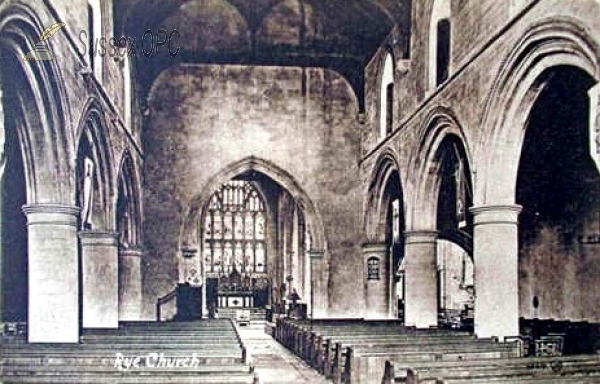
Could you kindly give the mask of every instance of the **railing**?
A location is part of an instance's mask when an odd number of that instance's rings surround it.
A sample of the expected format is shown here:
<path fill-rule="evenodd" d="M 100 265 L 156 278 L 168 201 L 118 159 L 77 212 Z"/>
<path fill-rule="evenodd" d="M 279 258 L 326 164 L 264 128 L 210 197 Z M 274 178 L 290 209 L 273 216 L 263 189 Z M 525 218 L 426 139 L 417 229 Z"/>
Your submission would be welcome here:
<path fill-rule="evenodd" d="M 159 297 L 156 304 L 156 308 L 157 320 L 158 322 L 162 321 L 161 318 L 161 306 L 171 301 L 177 297 L 177 289 L 174 289 L 174 290 L 161 297 Z"/>

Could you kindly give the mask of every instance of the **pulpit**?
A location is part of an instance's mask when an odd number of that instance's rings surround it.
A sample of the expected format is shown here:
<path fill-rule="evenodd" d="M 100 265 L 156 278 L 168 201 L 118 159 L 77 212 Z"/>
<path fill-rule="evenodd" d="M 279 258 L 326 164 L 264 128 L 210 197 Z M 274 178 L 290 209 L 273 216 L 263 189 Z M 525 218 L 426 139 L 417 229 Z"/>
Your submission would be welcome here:
<path fill-rule="evenodd" d="M 175 321 L 190 321 L 200 319 L 202 316 L 202 288 L 193 286 L 187 283 L 183 284 L 178 284 L 177 289 L 177 313 L 175 317 Z"/>

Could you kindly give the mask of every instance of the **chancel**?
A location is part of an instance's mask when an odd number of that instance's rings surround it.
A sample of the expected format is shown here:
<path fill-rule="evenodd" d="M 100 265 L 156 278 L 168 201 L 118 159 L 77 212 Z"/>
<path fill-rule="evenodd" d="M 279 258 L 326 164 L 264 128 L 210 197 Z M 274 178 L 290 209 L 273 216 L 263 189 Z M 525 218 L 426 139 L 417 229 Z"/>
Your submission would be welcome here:
<path fill-rule="evenodd" d="M 353 383 L 600 382 L 600 147 L 600 23 L 600 1 L 493 0 L 0 0 L 0 253 L 0 382 L 9 383 Z M 147 356 L 165 357 L 159 365 Z M 43 47 L 43 58 L 30 55 Z"/>

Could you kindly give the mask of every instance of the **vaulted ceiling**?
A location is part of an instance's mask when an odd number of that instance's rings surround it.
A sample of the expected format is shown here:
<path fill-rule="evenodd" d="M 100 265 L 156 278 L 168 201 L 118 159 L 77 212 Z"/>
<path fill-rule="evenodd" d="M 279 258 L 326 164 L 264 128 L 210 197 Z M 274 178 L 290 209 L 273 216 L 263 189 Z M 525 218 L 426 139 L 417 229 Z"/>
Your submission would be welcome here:
<path fill-rule="evenodd" d="M 136 36 L 138 41 L 146 30 L 157 31 L 160 27 L 169 31 L 177 29 L 181 37 L 173 41 L 182 49 L 176 57 L 164 54 L 149 58 L 140 58 L 137 62 L 137 78 L 142 86 L 150 86 L 160 71 L 176 63 L 211 63 L 261 65 L 313 66 L 335 70 L 347 78 L 357 93 L 361 95 L 364 66 L 394 27 L 398 26 L 407 45 L 410 23 L 410 0 L 142 0 L 115 0 L 114 11 L 117 31 L 128 36 Z"/>

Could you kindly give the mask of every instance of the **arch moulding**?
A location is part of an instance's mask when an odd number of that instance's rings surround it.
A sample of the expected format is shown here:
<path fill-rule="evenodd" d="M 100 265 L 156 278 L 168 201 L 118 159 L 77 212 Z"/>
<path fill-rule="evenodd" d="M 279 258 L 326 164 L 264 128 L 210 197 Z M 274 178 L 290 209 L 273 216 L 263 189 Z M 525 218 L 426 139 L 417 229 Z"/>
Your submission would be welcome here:
<path fill-rule="evenodd" d="M 307 227 L 312 237 L 312 251 L 326 251 L 324 230 L 320 213 L 300 184 L 286 171 L 266 160 L 251 156 L 225 167 L 210 179 L 203 189 L 191 200 L 185 216 L 180 233 L 179 250 L 197 247 L 196 229 L 204 208 L 212 195 L 219 186 L 238 176 L 248 172 L 255 172 L 260 173 L 270 178 L 290 193 L 304 213 Z"/>
<path fill-rule="evenodd" d="M 529 114 L 537 98 L 550 79 L 549 70 L 561 66 L 575 67 L 585 72 L 597 81 L 600 76 L 599 56 L 600 51 L 597 43 L 587 32 L 584 26 L 577 20 L 563 17 L 544 20 L 530 27 L 514 48 L 503 61 L 505 63 L 498 73 L 486 100 L 482 125 L 478 128 L 485 133 L 480 147 L 477 152 L 479 168 L 478 185 L 474 195 L 474 205 L 513 205 L 516 197 L 516 185 L 519 159 Z"/>

